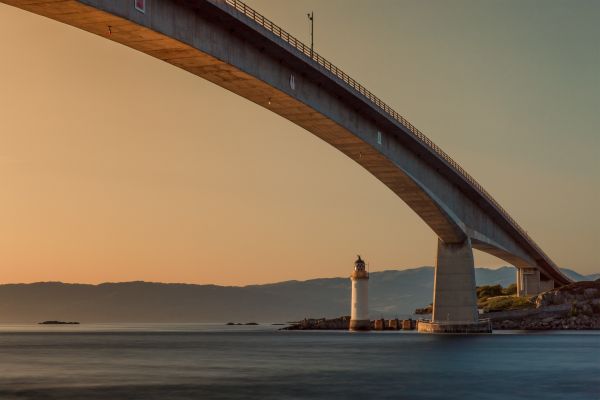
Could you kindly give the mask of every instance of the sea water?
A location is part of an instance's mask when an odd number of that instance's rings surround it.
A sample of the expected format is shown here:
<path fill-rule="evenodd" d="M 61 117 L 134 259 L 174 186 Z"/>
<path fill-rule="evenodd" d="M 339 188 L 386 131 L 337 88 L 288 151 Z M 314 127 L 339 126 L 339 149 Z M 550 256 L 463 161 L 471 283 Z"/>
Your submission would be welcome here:
<path fill-rule="evenodd" d="M 162 399 L 506 399 L 600 399 L 600 332 L 505 332 L 501 334 L 460 336 L 423 335 L 412 332 L 384 332 L 354 333 L 338 331 L 278 331 L 279 326 L 264 324 L 257 326 L 228 326 L 204 324 L 124 324 L 117 325 L 42 326 L 34 325 L 0 325 L 0 399 L 70 400 L 79 399 Z"/>

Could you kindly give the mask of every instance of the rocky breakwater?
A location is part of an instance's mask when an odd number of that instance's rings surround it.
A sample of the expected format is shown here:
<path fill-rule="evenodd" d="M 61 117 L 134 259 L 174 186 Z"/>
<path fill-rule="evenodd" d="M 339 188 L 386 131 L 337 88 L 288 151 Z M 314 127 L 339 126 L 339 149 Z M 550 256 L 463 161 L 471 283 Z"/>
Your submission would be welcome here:
<path fill-rule="evenodd" d="M 531 307 L 525 309 L 494 312 L 489 312 L 481 315 L 485 318 L 491 318 L 494 329 L 554 330 L 571 330 L 600 329 L 600 281 L 578 282 L 545 292 L 531 298 Z"/>
<path fill-rule="evenodd" d="M 338 318 L 328 319 L 324 318 L 318 319 L 305 318 L 304 320 L 292 323 L 292 325 L 279 329 L 282 330 L 349 330 L 351 316 L 343 316 Z M 417 321 L 412 319 L 403 320 L 399 319 L 393 319 L 387 320 L 383 319 L 372 320 L 370 324 L 370 329 L 377 331 L 384 331 L 413 330 L 416 328 Z"/>
<path fill-rule="evenodd" d="M 350 323 L 350 316 L 343 316 L 336 318 L 332 319 L 320 318 L 321 319 L 306 318 L 303 320 L 296 322 L 289 326 L 279 329 L 282 330 L 348 330 Z"/>

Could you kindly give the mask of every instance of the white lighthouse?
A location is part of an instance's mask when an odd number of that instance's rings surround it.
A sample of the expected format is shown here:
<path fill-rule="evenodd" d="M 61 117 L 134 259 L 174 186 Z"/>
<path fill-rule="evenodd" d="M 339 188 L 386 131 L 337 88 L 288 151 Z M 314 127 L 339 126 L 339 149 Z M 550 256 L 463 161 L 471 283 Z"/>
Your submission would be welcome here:
<path fill-rule="evenodd" d="M 368 311 L 368 285 L 369 275 L 365 267 L 365 263 L 359 255 L 358 258 L 355 262 L 355 267 L 351 276 L 352 286 L 351 312 L 350 329 L 354 331 L 359 330 L 370 330 L 370 321 Z"/>

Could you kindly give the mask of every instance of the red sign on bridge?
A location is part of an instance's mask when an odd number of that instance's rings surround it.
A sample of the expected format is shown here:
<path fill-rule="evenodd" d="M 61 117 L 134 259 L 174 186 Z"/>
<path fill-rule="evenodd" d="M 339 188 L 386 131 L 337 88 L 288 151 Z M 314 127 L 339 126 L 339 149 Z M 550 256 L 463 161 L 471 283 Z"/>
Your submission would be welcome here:
<path fill-rule="evenodd" d="M 146 10 L 145 3 L 146 5 L 145 0 L 135 0 L 135 8 L 139 11 L 143 13 L 145 13 Z"/>

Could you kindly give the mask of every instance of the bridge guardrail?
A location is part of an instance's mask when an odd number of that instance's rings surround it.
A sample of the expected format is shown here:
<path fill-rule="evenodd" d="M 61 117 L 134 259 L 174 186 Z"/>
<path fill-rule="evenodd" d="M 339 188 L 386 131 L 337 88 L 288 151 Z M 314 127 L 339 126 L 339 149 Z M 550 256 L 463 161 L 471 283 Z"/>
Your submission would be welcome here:
<path fill-rule="evenodd" d="M 558 268 L 527 233 L 508 213 L 479 183 L 445 152 L 423 133 L 401 115 L 367 89 L 336 66 L 299 40 L 240 0 L 225 0 L 225 3 L 241 13 L 259 25 L 283 40 L 320 65 L 366 98 L 372 103 L 405 127 L 422 143 L 440 157 L 464 179 L 469 183 L 500 212 L 507 221 L 522 235 L 526 238 L 531 246 L 542 255 L 553 267 Z"/>

